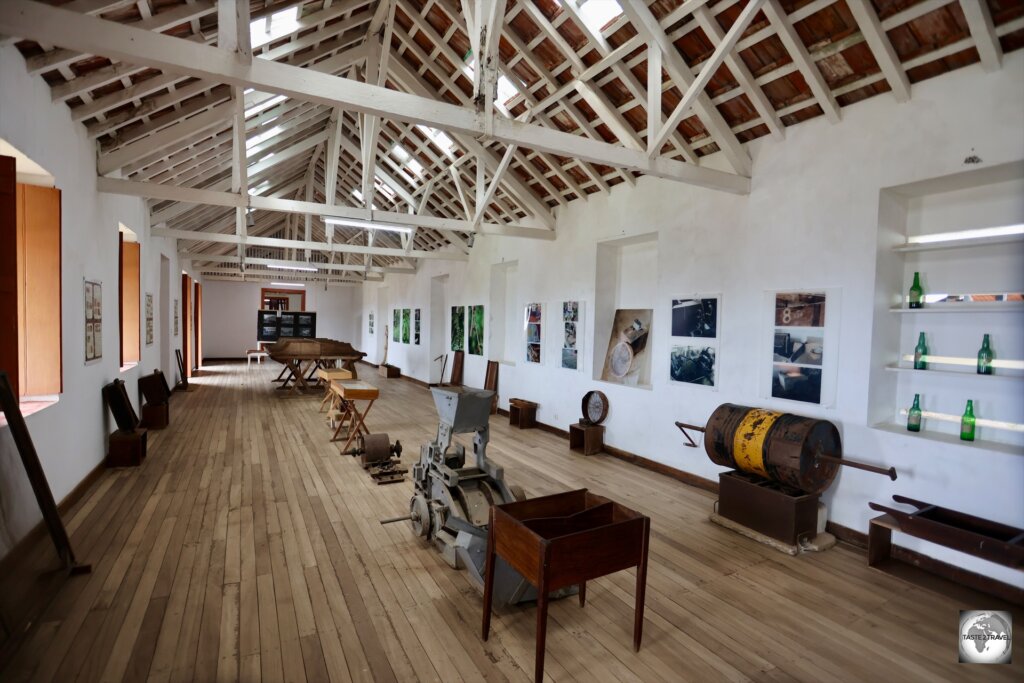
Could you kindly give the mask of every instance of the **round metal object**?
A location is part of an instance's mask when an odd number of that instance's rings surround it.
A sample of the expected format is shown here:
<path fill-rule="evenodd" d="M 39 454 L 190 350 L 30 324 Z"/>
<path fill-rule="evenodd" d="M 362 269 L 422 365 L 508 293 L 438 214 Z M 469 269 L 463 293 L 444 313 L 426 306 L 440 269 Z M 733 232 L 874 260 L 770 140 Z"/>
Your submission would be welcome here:
<path fill-rule="evenodd" d="M 634 357 L 634 352 L 632 346 L 627 342 L 621 341 L 613 347 L 609 361 L 609 370 L 612 375 L 617 378 L 622 378 L 627 375 L 632 365 Z"/>
<path fill-rule="evenodd" d="M 603 392 L 596 390 L 592 390 L 583 395 L 582 406 L 583 422 L 586 424 L 599 425 L 606 419 L 609 407 L 609 402 L 606 396 Z"/>
<path fill-rule="evenodd" d="M 427 500 L 421 495 L 414 495 L 410 501 L 410 520 L 414 533 L 422 538 L 426 538 L 429 536 L 431 524 L 431 516 Z"/>
<path fill-rule="evenodd" d="M 391 454 L 391 446 L 388 435 L 385 432 L 380 434 L 373 434 L 361 435 L 359 438 L 360 444 L 360 448 L 363 452 L 363 461 L 367 463 L 385 461 L 389 459 Z"/>
<path fill-rule="evenodd" d="M 819 494 L 828 488 L 836 476 L 839 465 L 817 458 L 821 455 L 842 458 L 842 447 L 839 432 L 835 425 L 828 421 L 733 404 L 722 404 L 712 414 L 706 426 L 705 449 L 710 459 L 718 465 L 733 468 L 779 482 L 808 493 Z"/>

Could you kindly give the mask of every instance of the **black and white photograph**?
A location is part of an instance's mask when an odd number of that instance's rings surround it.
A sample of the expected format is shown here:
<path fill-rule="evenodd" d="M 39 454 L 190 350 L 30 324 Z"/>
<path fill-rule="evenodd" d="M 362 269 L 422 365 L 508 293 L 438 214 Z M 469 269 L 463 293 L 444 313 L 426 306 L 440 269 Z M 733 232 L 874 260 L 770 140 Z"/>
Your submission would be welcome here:
<path fill-rule="evenodd" d="M 579 361 L 582 340 L 579 335 L 582 330 L 582 302 L 576 301 L 562 301 L 563 339 L 561 358 L 561 368 L 575 370 L 583 370 Z"/>
<path fill-rule="evenodd" d="M 708 386 L 715 386 L 715 372 L 716 348 L 709 346 L 673 346 L 670 355 L 670 376 L 673 381 Z"/>
<path fill-rule="evenodd" d="M 779 398 L 810 403 L 821 403 L 822 370 L 815 368 L 801 367 L 797 365 L 782 363 L 774 363 L 772 369 L 771 396 Z"/>
<path fill-rule="evenodd" d="M 540 343 L 527 343 L 527 348 L 526 361 L 533 363 L 540 363 Z"/>
<path fill-rule="evenodd" d="M 566 322 L 578 322 L 579 314 L 579 302 L 575 301 L 565 301 L 563 304 L 563 320 Z"/>
<path fill-rule="evenodd" d="M 578 369 L 578 350 L 571 348 L 562 348 L 562 368 L 575 370 Z"/>
<path fill-rule="evenodd" d="M 718 298 L 693 298 L 691 299 L 672 299 L 671 337 L 686 337 L 717 338 Z"/>
<path fill-rule="evenodd" d="M 776 329 L 774 334 L 773 363 L 790 363 L 800 365 L 822 366 L 824 339 L 819 329 L 813 334 L 796 330 Z"/>
<path fill-rule="evenodd" d="M 796 292 L 794 293 L 777 293 L 775 297 L 775 326 L 810 327 L 821 327 L 825 325 L 826 293 L 810 293 Z"/>

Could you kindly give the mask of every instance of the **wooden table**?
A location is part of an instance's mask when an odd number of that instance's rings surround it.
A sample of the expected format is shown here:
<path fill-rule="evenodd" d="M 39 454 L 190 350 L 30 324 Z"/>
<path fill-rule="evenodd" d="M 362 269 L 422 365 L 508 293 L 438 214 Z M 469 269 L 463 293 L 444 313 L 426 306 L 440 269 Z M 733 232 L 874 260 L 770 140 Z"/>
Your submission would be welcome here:
<path fill-rule="evenodd" d="M 485 580 L 482 638 L 487 641 L 489 633 L 496 556 L 502 558 L 537 589 L 537 627 L 535 681 L 542 681 L 545 649 L 548 600 L 551 592 L 578 584 L 580 605 L 585 606 L 587 581 L 636 565 L 636 579 L 634 625 L 634 648 L 638 651 L 641 644 L 650 524 L 649 517 L 582 489 L 573 491 L 490 507 L 490 512 Z"/>
<path fill-rule="evenodd" d="M 360 380 L 332 380 L 330 384 L 332 393 L 336 395 L 343 412 L 331 440 L 333 442 L 339 440 L 339 435 L 347 421 L 349 425 L 347 439 L 341 450 L 347 451 L 355 437 L 361 433 L 369 434 L 369 430 L 365 425 L 365 419 L 379 395 L 379 389 L 375 386 Z M 369 402 L 361 413 L 357 406 L 356 402 L 361 400 Z"/>
<path fill-rule="evenodd" d="M 319 383 L 324 386 L 324 397 L 320 405 L 319 412 L 323 412 L 324 406 L 330 402 L 329 409 L 334 409 L 340 406 L 336 405 L 338 399 L 335 394 L 331 390 L 331 381 L 336 380 L 354 379 L 351 371 L 341 368 L 320 368 L 315 372 Z"/>

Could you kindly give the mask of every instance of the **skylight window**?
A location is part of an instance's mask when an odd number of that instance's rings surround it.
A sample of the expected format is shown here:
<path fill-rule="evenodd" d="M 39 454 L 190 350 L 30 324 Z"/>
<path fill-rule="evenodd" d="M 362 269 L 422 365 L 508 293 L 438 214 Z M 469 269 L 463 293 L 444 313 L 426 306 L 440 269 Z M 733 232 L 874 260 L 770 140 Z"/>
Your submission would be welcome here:
<path fill-rule="evenodd" d="M 403 147 L 397 143 L 391 148 L 391 153 L 410 170 L 418 177 L 423 175 L 425 169 L 419 161 L 415 158 Z"/>
<path fill-rule="evenodd" d="M 297 31 L 299 27 L 298 21 L 299 7 L 295 6 L 251 22 L 250 27 L 251 48 L 255 49 L 281 37 Z"/>
<path fill-rule="evenodd" d="M 617 0 L 584 0 L 578 9 L 582 22 L 595 34 L 600 34 L 601 30 L 615 19 L 622 14 L 622 10 Z M 561 0 L 564 5 L 566 0 Z"/>
<path fill-rule="evenodd" d="M 248 151 L 265 141 L 273 137 L 283 131 L 282 126 L 274 126 L 274 127 L 246 141 L 246 147 Z"/>
<path fill-rule="evenodd" d="M 426 136 L 444 153 L 451 158 L 454 158 L 455 145 L 451 138 L 444 132 L 425 126 L 421 124 L 417 124 L 417 129 Z"/>

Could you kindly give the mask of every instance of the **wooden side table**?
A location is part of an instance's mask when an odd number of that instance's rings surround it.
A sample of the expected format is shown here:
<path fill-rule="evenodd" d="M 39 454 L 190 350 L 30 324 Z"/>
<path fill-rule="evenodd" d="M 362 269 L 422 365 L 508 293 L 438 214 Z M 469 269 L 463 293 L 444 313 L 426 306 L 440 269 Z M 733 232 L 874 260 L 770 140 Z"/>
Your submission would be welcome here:
<path fill-rule="evenodd" d="M 340 440 L 339 434 L 344 426 L 349 423 L 347 439 L 341 450 L 347 451 L 356 437 L 360 434 L 369 434 L 369 430 L 364 424 L 365 419 L 379 395 L 379 389 L 375 386 L 360 380 L 332 380 L 330 384 L 331 391 L 338 396 L 343 412 L 331 441 Z M 361 413 L 356 404 L 356 400 L 364 400 L 369 402 Z"/>
<path fill-rule="evenodd" d="M 569 586 L 578 585 L 581 608 L 586 603 L 586 581 L 633 566 L 637 566 L 634 621 L 634 648 L 638 651 L 641 645 L 650 525 L 649 517 L 583 489 L 491 507 L 486 562 L 482 638 L 487 641 L 489 634 L 496 557 L 501 557 L 537 589 L 537 627 L 535 681 L 542 681 L 545 650 L 548 600 L 550 593 Z"/>
<path fill-rule="evenodd" d="M 581 423 L 576 423 L 569 426 L 569 445 L 571 450 L 580 451 L 585 455 L 591 455 L 603 451 L 603 443 L 604 425 L 585 425 Z"/>

